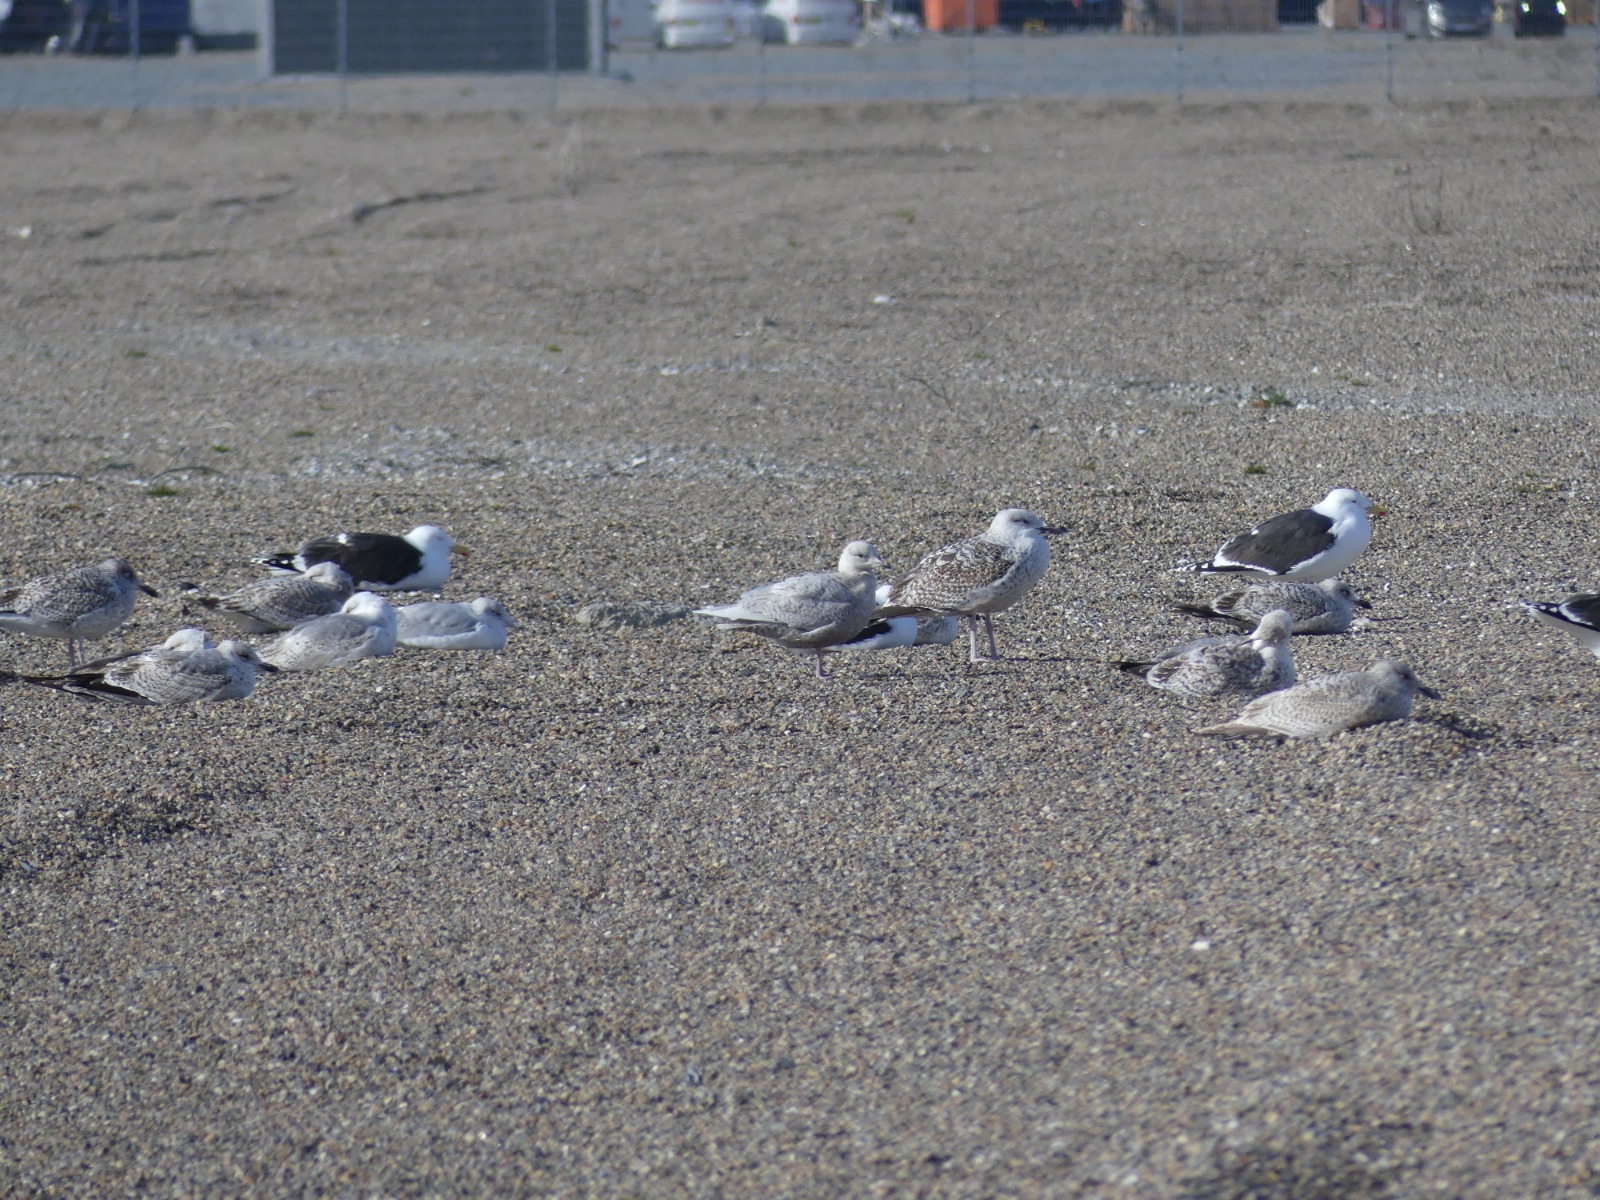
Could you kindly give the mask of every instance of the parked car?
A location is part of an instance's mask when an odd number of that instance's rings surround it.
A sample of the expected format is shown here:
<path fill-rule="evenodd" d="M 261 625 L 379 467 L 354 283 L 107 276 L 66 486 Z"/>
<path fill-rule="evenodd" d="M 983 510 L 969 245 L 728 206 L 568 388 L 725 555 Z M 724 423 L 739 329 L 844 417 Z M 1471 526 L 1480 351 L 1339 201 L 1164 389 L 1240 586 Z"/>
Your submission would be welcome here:
<path fill-rule="evenodd" d="M 1566 29 L 1566 6 L 1564 0 L 1515 0 L 1512 6 L 1514 31 L 1515 36 L 1519 38 L 1530 36 L 1564 36 Z"/>
<path fill-rule="evenodd" d="M 659 0 L 655 15 L 657 44 L 664 49 L 706 46 L 729 46 L 734 42 L 735 22 L 731 0 Z"/>
<path fill-rule="evenodd" d="M 1492 0 L 1427 0 L 1425 28 L 1429 37 L 1438 38 L 1457 36 L 1486 37 L 1491 34 L 1493 23 L 1493 11 Z"/>
<path fill-rule="evenodd" d="M 769 42 L 782 42 L 789 45 L 833 43 L 854 43 L 860 31 L 860 19 L 856 0 L 767 0 L 762 13 L 762 40 Z"/>
<path fill-rule="evenodd" d="M 54 37 L 58 45 L 66 40 L 71 28 L 72 19 L 68 0 L 0 0 L 0 52 L 35 51 L 47 49 Z"/>

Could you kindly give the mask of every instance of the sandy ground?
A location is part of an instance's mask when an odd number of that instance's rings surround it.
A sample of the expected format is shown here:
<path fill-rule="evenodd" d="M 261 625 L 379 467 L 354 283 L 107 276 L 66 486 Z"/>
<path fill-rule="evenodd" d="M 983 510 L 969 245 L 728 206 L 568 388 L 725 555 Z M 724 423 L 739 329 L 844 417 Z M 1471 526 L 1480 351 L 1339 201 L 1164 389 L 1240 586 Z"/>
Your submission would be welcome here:
<path fill-rule="evenodd" d="M 439 522 L 472 548 L 446 596 L 499 595 L 525 624 L 500 656 L 406 653 L 346 670 L 272 681 L 246 702 L 176 712 L 91 706 L 15 682 L 0 691 L 0 1191 L 16 1196 L 322 1195 L 1464 1197 L 1592 1196 L 1600 1185 L 1600 667 L 1579 645 L 1526 619 L 1514 601 L 1594 588 L 1600 125 L 1591 101 L 1391 107 L 1262 101 L 413 116 L 10 116 L 0 123 L 0 574 L 14 580 L 122 553 L 161 591 L 104 649 L 151 643 L 185 621 L 177 582 L 225 587 L 254 577 L 249 558 L 315 533 Z M 1391 510 L 1350 579 L 1376 606 L 1368 627 L 1295 645 L 1302 676 L 1399 655 L 1445 695 L 1409 721 L 1308 744 L 1220 744 L 1191 734 L 1231 706 L 1171 700 L 1104 664 L 1197 633 L 1168 602 L 1219 588 L 1173 568 L 1258 519 L 1341 485 L 1359 487 Z M 954 648 L 849 660 L 820 683 L 802 658 L 688 621 L 611 632 L 574 621 L 584 603 L 702 604 L 834 558 L 864 535 L 897 567 L 1020 503 L 1068 527 L 1038 591 L 999 624 L 1004 663 L 970 666 Z M 62 647 L 5 635 L 0 666 L 54 670 Z"/>

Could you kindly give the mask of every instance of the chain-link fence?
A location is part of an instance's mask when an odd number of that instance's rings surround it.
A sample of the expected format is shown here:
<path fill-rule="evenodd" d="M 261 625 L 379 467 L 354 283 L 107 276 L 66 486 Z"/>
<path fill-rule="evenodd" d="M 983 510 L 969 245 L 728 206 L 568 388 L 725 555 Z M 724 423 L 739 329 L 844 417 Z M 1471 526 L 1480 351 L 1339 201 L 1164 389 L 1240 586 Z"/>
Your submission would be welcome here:
<path fill-rule="evenodd" d="M 1176 97 L 1265 94 L 1397 100 L 1600 96 L 1600 46 L 1592 0 L 1326 0 L 1192 0 L 763 0 L 586 0 L 0 0 L 0 108 L 287 107 L 425 107 L 654 106 L 680 104 L 991 100 L 1069 97 Z"/>

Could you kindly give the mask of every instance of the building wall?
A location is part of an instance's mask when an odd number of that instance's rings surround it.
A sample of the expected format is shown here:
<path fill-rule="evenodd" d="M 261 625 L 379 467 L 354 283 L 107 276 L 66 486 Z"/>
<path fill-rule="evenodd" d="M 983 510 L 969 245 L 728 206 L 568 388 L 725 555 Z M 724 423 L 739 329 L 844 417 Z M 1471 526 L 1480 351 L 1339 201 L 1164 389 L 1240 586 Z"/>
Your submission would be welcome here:
<path fill-rule="evenodd" d="M 353 74 L 548 70 L 549 21 L 554 7 L 556 68 L 578 72 L 591 68 L 590 0 L 345 0 L 347 70 Z M 338 0 L 270 0 L 269 74 L 320 74 L 338 71 Z"/>

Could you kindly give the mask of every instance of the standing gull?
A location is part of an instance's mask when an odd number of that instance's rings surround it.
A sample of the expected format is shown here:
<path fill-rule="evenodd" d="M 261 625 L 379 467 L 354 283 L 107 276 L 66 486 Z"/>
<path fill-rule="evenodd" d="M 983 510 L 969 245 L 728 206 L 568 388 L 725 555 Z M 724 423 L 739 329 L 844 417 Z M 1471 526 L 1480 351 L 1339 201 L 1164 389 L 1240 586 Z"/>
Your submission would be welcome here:
<path fill-rule="evenodd" d="M 354 594 L 337 613 L 319 617 L 298 625 L 274 638 L 261 649 L 262 659 L 282 671 L 306 671 L 345 665 L 367 658 L 387 656 L 393 652 L 397 643 L 397 611 L 382 597 L 370 591 L 361 591 Z"/>
<path fill-rule="evenodd" d="M 57 575 L 38 577 L 17 587 L 0 589 L 0 628 L 32 636 L 67 641 L 69 671 L 78 665 L 78 642 L 98 639 L 126 621 L 133 612 L 139 590 L 156 597 L 158 593 L 143 582 L 128 561 L 115 557 L 90 567 L 82 567 Z"/>
<path fill-rule="evenodd" d="M 480 597 L 470 602 L 425 601 L 397 608 L 397 642 L 402 646 L 427 649 L 458 650 L 484 649 L 498 651 L 506 645 L 509 631 L 516 630 L 518 624 L 500 601 L 487 597 Z"/>
<path fill-rule="evenodd" d="M 877 616 L 886 618 L 905 614 L 957 616 L 968 621 L 971 662 L 984 661 L 978 650 L 978 627 L 980 618 L 988 636 L 988 661 L 998 660 L 991 616 L 1014 606 L 1037 584 L 1049 565 L 1051 552 L 1046 536 L 1064 531 L 1044 524 L 1041 519 L 1024 508 L 1001 509 L 986 532 L 927 553 L 904 577 L 891 584 Z"/>
<path fill-rule="evenodd" d="M 212 610 L 245 633 L 259 634 L 285 631 L 298 624 L 316 617 L 338 612 L 354 591 L 353 582 L 348 573 L 335 562 L 314 563 L 304 574 L 275 574 L 248 584 L 224 596 L 207 595 L 185 586 L 197 603 Z"/>
<path fill-rule="evenodd" d="M 1410 716 L 1416 693 L 1438 699 L 1439 693 L 1421 683 L 1407 663 L 1384 659 L 1361 671 L 1350 671 L 1316 678 L 1288 689 L 1263 695 L 1247 704 L 1235 720 L 1195 731 L 1201 735 L 1227 737 L 1273 736 L 1297 738 L 1325 737 L 1341 730 L 1382 722 L 1400 720 Z"/>
<path fill-rule="evenodd" d="M 816 676 L 828 678 L 823 666 L 823 651 L 858 636 L 872 621 L 876 602 L 875 570 L 885 567 L 873 544 L 857 539 L 842 549 L 837 571 L 807 573 L 748 590 L 733 604 L 696 610 L 696 614 L 717 620 L 719 629 L 747 631 L 797 651 L 816 653 Z"/>
<path fill-rule="evenodd" d="M 1371 533 L 1369 515 L 1380 516 L 1386 511 L 1352 489 L 1337 488 L 1312 507 L 1277 516 L 1227 541 L 1210 561 L 1199 565 L 1202 573 L 1234 573 L 1310 582 L 1333 578 L 1348 568 L 1369 544 Z"/>
<path fill-rule="evenodd" d="M 1199 639 L 1165 652 L 1152 661 L 1119 660 L 1114 664 L 1123 670 L 1143 675 L 1150 686 L 1188 697 L 1216 696 L 1228 693 L 1260 694 L 1289 687 L 1295 683 L 1295 670 L 1289 646 L 1293 620 L 1288 612 L 1280 609 L 1267 613 L 1251 635 Z"/>
<path fill-rule="evenodd" d="M 1176 610 L 1191 615 L 1228 621 L 1243 626 L 1252 626 L 1273 609 L 1283 609 L 1291 615 L 1294 634 L 1336 634 L 1345 632 L 1353 625 L 1355 608 L 1371 609 L 1370 603 L 1358 597 L 1349 585 L 1336 578 L 1313 584 L 1300 582 L 1262 581 L 1224 593 L 1207 602 L 1177 602 Z"/>
<path fill-rule="evenodd" d="M 1600 594 L 1578 592 L 1559 602 L 1541 601 L 1523 601 L 1522 606 L 1528 613 L 1546 624 L 1559 629 L 1575 637 L 1596 656 L 1600 658 Z"/>
<path fill-rule="evenodd" d="M 421 524 L 405 535 L 346 532 L 307 541 L 292 553 L 277 553 L 257 558 L 257 562 L 279 572 L 304 572 L 319 562 L 334 562 L 344 569 L 358 588 L 380 591 L 438 591 L 449 577 L 451 553 L 465 556 L 471 553 L 438 527 Z"/>
<path fill-rule="evenodd" d="M 271 672 L 277 669 L 263 662 L 251 645 L 228 639 L 213 648 L 201 629 L 182 629 L 173 634 L 163 645 L 135 653 L 96 660 L 58 677 L 24 676 L 25 681 L 90 699 L 149 706 L 163 706 L 197 702 L 217 702 L 247 697 L 253 692 L 258 672 Z"/>

